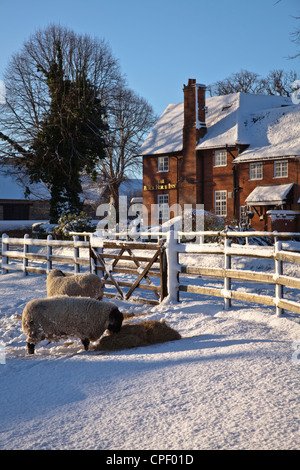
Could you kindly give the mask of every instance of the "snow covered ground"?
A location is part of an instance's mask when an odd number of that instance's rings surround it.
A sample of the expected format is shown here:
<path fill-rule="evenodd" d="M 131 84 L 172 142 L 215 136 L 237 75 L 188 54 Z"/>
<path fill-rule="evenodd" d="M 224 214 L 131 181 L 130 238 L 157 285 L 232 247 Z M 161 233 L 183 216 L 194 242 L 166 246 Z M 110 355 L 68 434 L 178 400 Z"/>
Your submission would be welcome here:
<path fill-rule="evenodd" d="M 48 344 L 44 341 L 37 347 L 35 356 L 25 356 L 25 336 L 22 332 L 20 316 L 25 305 L 30 299 L 46 296 L 46 278 L 42 275 L 28 275 L 13 272 L 0 276 L 0 343 L 5 345 L 4 360 L 0 358 L 0 449 L 90 449 L 113 450 L 186 450 L 217 449 L 300 449 L 299 421 L 300 415 L 299 397 L 300 349 L 300 323 L 296 316 L 286 314 L 280 318 L 276 317 L 274 309 L 250 304 L 234 303 L 231 310 L 224 312 L 222 299 L 193 295 L 177 303 L 165 302 L 158 306 L 147 306 L 132 302 L 116 301 L 121 311 L 146 314 L 136 319 L 166 319 L 167 323 L 181 333 L 182 340 L 157 345 L 110 353 L 84 351 L 79 340 Z"/>

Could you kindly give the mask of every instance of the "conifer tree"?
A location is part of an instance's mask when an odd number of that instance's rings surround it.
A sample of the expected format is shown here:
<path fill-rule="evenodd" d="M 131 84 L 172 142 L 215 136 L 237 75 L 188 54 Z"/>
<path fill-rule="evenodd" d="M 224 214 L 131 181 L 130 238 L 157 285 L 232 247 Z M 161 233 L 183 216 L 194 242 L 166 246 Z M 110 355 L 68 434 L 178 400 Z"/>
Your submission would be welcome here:
<path fill-rule="evenodd" d="M 104 149 L 104 140 L 101 134 L 106 127 L 102 122 L 103 109 L 97 96 L 97 92 L 87 78 L 84 69 L 78 72 L 75 81 L 67 79 L 64 72 L 60 41 L 55 44 L 57 53 L 48 70 L 41 70 L 45 76 L 51 100 L 49 111 L 41 123 L 32 145 L 32 152 L 25 155 L 22 161 L 25 165 L 29 176 L 32 182 L 44 181 L 51 190 L 50 211 L 50 220 L 57 221 L 62 212 L 69 212 L 77 215 L 82 209 L 82 203 L 79 196 L 82 191 L 80 177 L 83 172 L 93 174 L 97 163 L 105 156 Z"/>

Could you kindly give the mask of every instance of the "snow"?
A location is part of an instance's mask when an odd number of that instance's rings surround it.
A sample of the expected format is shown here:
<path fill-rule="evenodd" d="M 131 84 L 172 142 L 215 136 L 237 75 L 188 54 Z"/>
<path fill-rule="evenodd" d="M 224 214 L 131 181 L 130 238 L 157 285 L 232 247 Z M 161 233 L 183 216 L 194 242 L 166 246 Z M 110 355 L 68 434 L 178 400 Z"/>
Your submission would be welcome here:
<path fill-rule="evenodd" d="M 299 105 L 293 105 L 291 98 L 276 96 L 240 93 L 228 94 L 230 95 L 206 97 L 206 120 L 207 132 L 197 145 L 196 150 L 232 146 L 243 144 L 250 146 L 236 158 L 235 162 L 247 161 L 257 159 L 300 155 L 299 121 L 300 111 Z M 140 150 L 141 155 L 161 154 L 173 152 L 182 151 L 182 136 L 184 117 L 184 108 L 183 103 L 169 105 L 148 136 Z"/>
<path fill-rule="evenodd" d="M 271 185 L 267 186 L 267 185 L 262 186 L 258 185 L 249 195 L 246 199 L 246 203 L 253 205 L 266 205 L 267 201 L 271 205 L 277 205 L 286 203 L 286 199 L 294 184 L 293 182 L 289 184 Z"/>
<path fill-rule="evenodd" d="M 0 276 L 1 305 L 0 310 L 0 345 L 5 346 L 5 364 L 0 363 L 0 449 L 39 449 L 163 450 L 234 449 L 300 449 L 299 421 L 300 324 L 298 316 L 286 313 L 281 317 L 275 316 L 274 308 L 234 301 L 231 310 L 224 311 L 222 299 L 200 295 L 184 294 L 180 303 L 168 298 L 156 307 L 133 302 L 115 301 L 122 312 L 144 313 L 133 321 L 151 318 L 157 320 L 165 319 L 168 324 L 180 332 L 182 340 L 110 353 L 83 350 L 81 343 L 76 339 L 49 344 L 45 341 L 39 344 L 34 356 L 25 356 L 25 336 L 22 331 L 20 318 L 24 307 L 29 300 L 46 296 L 46 277 L 42 275 L 28 275 L 13 272 Z M 251 260 L 247 268 L 267 272 L 272 260 Z M 221 260 L 217 255 L 206 255 L 202 265 L 219 267 Z M 257 292 L 262 293 L 264 285 L 257 285 Z M 195 260 L 195 255 L 181 254 Z M 238 264 L 246 264 L 242 257 Z M 300 300 L 292 292 L 294 301 Z"/>
<path fill-rule="evenodd" d="M 183 103 L 176 103 L 174 104 L 169 104 L 157 123 L 156 124 L 143 144 L 139 151 L 139 155 L 158 154 L 167 153 L 175 151 L 182 151 L 182 137 L 184 117 L 183 114 Z"/>
<path fill-rule="evenodd" d="M 33 184 L 29 185 L 29 179 L 23 175 L 12 174 L 9 166 L 2 166 L 0 170 L 0 199 L 5 200 L 29 200 L 40 199 L 41 197 L 45 199 L 49 198 L 49 193 L 45 187 L 42 183 L 38 184 Z M 31 193 L 25 198 L 25 192 L 26 186 L 30 186 Z"/>
<path fill-rule="evenodd" d="M 240 162 L 264 158 L 265 159 L 286 156 L 300 156 L 300 141 L 299 128 L 300 108 L 298 104 L 292 106 L 290 102 L 290 106 L 285 106 L 254 113 L 245 122 L 244 132 L 248 133 L 250 146 L 237 157 L 236 161 Z"/>

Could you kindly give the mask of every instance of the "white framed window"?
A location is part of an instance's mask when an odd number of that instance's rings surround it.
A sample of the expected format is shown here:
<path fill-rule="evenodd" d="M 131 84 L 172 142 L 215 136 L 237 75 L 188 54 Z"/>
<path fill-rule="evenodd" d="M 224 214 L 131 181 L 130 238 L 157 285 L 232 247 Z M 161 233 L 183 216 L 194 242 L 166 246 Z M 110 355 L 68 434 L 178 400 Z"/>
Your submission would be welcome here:
<path fill-rule="evenodd" d="M 227 166 L 227 151 L 223 149 L 221 150 L 215 150 L 214 155 L 214 166 Z"/>
<path fill-rule="evenodd" d="M 168 194 L 164 194 L 162 195 L 158 195 L 158 215 L 159 219 L 166 220 L 170 219 L 169 218 L 169 196 Z"/>
<path fill-rule="evenodd" d="M 252 180 L 258 180 L 263 179 L 263 164 L 261 163 L 250 163 L 249 172 L 249 179 Z"/>
<path fill-rule="evenodd" d="M 288 177 L 288 161 L 275 161 L 274 164 L 274 178 L 279 178 Z"/>
<path fill-rule="evenodd" d="M 167 157 L 158 157 L 158 172 L 165 172 L 169 171 L 169 158 Z"/>
<path fill-rule="evenodd" d="M 227 192 L 226 190 L 223 190 L 219 191 L 215 191 L 215 214 L 221 216 L 226 216 L 227 214 Z"/>

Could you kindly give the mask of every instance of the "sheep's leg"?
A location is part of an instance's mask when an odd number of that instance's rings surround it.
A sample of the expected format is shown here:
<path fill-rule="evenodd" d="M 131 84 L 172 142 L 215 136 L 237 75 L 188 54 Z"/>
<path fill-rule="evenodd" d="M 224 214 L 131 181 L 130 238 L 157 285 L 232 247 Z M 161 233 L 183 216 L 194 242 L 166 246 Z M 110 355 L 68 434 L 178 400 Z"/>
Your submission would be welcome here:
<path fill-rule="evenodd" d="M 26 343 L 27 347 L 27 354 L 34 354 L 35 346 L 34 344 L 28 342 Z"/>
<path fill-rule="evenodd" d="M 82 340 L 81 340 L 85 350 L 87 351 L 89 347 L 90 340 L 86 338 Z"/>

